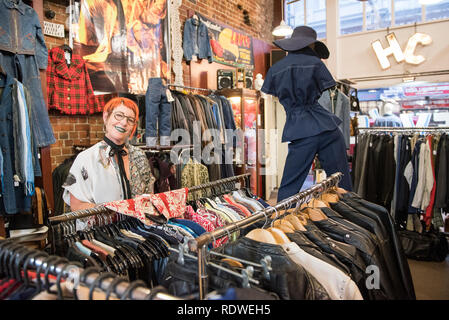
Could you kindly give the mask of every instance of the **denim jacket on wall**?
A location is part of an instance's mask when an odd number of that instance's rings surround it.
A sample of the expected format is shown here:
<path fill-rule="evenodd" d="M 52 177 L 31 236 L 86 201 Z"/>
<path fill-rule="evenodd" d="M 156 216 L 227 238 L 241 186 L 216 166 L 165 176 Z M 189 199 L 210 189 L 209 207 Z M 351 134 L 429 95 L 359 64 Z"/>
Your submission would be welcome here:
<path fill-rule="evenodd" d="M 46 69 L 48 62 L 48 53 L 39 19 L 35 10 L 31 7 L 27 5 L 21 0 L 17 3 L 13 0 L 0 0 L 0 50 L 6 51 L 17 54 L 35 55 L 39 69 Z"/>
<path fill-rule="evenodd" d="M 192 57 L 195 53 L 195 43 L 198 47 L 198 52 L 197 54 L 199 59 L 207 58 L 210 64 L 212 61 L 212 52 L 208 32 L 207 26 L 202 22 L 200 21 L 197 29 L 194 24 L 196 19 L 190 18 L 186 20 L 184 27 L 183 44 L 184 57 L 187 61 L 191 61 Z M 194 42 L 196 37 L 196 43 Z"/>

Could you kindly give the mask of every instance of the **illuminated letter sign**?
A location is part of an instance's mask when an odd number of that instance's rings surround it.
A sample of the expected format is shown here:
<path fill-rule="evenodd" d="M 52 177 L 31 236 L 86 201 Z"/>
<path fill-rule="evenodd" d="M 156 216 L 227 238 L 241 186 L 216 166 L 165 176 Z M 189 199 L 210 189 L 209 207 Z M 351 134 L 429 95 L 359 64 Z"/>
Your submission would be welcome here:
<path fill-rule="evenodd" d="M 372 46 L 374 50 L 381 65 L 382 69 L 386 69 L 390 67 L 390 63 L 388 59 L 389 55 L 393 54 L 397 62 L 402 62 L 405 58 L 401 48 L 396 38 L 394 33 L 391 33 L 386 36 L 386 38 L 390 46 L 384 49 L 381 44 L 380 40 L 377 40 L 372 43 Z"/>
<path fill-rule="evenodd" d="M 425 58 L 421 55 L 416 55 L 414 54 L 416 47 L 419 43 L 422 45 L 428 45 L 433 41 L 429 35 L 421 33 L 416 33 L 411 37 L 409 39 L 406 47 L 405 52 L 403 52 L 396 38 L 394 33 L 389 33 L 386 38 L 390 46 L 384 49 L 379 39 L 371 43 L 372 47 L 375 52 L 382 69 L 386 69 L 391 66 L 387 56 L 394 54 L 395 60 L 399 63 L 405 60 L 406 63 L 417 65 L 425 61 Z"/>
<path fill-rule="evenodd" d="M 425 61 L 425 58 L 421 55 L 415 55 L 414 52 L 418 43 L 422 45 L 427 45 L 431 43 L 432 41 L 431 37 L 429 35 L 421 33 L 416 33 L 411 37 L 409 38 L 406 49 L 405 50 L 405 61 L 410 64 L 414 64 L 416 65 L 420 64 Z"/>

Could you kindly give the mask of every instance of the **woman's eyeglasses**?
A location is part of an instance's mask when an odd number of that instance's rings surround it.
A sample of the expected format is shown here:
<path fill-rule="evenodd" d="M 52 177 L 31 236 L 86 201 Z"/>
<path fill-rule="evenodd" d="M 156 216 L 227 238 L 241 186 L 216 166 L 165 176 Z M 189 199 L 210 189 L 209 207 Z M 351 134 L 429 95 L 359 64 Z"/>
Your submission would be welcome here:
<path fill-rule="evenodd" d="M 122 112 L 114 112 L 113 115 L 116 120 L 119 121 L 123 120 L 123 118 L 126 118 L 129 125 L 135 125 L 136 121 L 136 119 L 132 117 L 125 116 Z"/>

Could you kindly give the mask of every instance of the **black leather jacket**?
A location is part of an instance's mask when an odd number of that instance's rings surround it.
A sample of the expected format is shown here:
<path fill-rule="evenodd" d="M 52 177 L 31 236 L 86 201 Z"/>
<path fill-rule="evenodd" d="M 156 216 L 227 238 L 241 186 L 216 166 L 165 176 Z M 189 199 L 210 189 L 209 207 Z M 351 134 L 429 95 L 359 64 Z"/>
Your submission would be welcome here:
<path fill-rule="evenodd" d="M 302 267 L 291 260 L 284 252 L 281 246 L 259 242 L 245 237 L 243 237 L 237 241 L 229 244 L 224 247 L 224 254 L 259 263 L 261 259 L 268 255 L 272 258 L 272 270 L 270 273 L 270 280 L 264 282 L 264 289 L 277 293 L 280 299 L 291 300 L 330 300 L 328 293 L 316 279 Z"/>
<path fill-rule="evenodd" d="M 378 267 L 380 271 L 379 289 L 372 289 L 368 290 L 369 293 L 374 300 L 385 300 L 394 299 L 394 295 L 392 293 L 391 282 L 388 273 L 385 268 L 385 263 L 377 245 L 368 235 L 368 232 L 364 233 L 354 228 L 342 224 L 331 219 L 316 221 L 312 222 L 332 238 L 338 241 L 354 245 L 361 253 L 365 263 L 368 266 L 373 265 Z"/>
<path fill-rule="evenodd" d="M 391 241 L 392 251 L 388 261 L 392 263 L 395 263 L 399 271 L 399 278 L 402 283 L 403 294 L 399 299 L 408 299 L 415 300 L 416 298 L 413 284 L 410 269 L 400 240 L 396 231 L 396 228 L 392 218 L 387 210 L 383 207 L 363 199 L 358 194 L 351 192 L 349 192 L 343 195 L 342 201 L 347 203 L 357 209 L 363 214 L 368 215 L 383 225 Z M 367 211 L 361 209 L 363 208 L 369 209 Z M 356 204 L 360 206 L 358 208 Z"/>

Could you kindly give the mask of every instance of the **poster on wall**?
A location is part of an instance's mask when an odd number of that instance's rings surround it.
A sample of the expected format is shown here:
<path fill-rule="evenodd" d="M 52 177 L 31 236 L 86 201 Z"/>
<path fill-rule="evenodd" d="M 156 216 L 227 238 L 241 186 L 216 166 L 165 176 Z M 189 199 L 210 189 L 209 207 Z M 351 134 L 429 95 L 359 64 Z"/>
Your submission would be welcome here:
<path fill-rule="evenodd" d="M 168 30 L 167 0 L 80 0 L 79 15 L 72 26 L 73 42 L 73 50 L 82 56 L 86 63 L 94 91 L 145 94 L 148 84 L 148 79 L 155 77 L 167 78 L 168 44 L 167 36 Z"/>
<path fill-rule="evenodd" d="M 197 13 L 201 20 L 201 21 L 205 23 L 209 31 L 209 35 L 213 56 L 213 61 L 222 64 L 233 66 L 238 68 L 253 69 L 254 67 L 253 46 L 252 37 L 249 36 L 241 32 L 224 25 L 218 24 Z"/>

